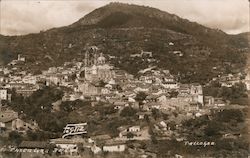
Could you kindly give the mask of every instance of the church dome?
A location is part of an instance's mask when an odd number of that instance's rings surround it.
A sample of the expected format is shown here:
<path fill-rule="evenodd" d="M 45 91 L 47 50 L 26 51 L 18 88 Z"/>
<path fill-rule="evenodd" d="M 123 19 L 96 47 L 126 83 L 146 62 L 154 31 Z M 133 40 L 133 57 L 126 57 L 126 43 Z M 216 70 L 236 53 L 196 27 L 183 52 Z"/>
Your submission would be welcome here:
<path fill-rule="evenodd" d="M 100 57 L 97 58 L 97 63 L 100 64 L 105 64 L 106 60 L 106 59 L 103 55 L 102 53 L 100 56 Z"/>

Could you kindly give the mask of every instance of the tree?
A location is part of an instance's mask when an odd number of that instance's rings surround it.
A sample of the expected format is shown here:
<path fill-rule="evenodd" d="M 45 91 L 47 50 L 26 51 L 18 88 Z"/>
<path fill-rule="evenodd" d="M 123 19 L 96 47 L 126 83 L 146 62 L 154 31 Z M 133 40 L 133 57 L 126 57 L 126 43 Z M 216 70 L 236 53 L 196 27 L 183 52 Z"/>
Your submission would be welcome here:
<path fill-rule="evenodd" d="M 82 143 L 77 143 L 77 147 L 80 154 L 82 154 L 84 152 L 84 148 Z"/>
<path fill-rule="evenodd" d="M 172 121 L 168 123 L 168 128 L 169 126 L 171 130 L 175 130 L 176 128 L 176 123 L 173 121 Z"/>
<path fill-rule="evenodd" d="M 81 78 L 85 78 L 85 71 L 84 70 L 80 72 L 80 76 Z"/>
<path fill-rule="evenodd" d="M 33 141 L 38 140 L 38 137 L 36 133 L 31 131 L 32 130 L 28 130 L 27 133 L 27 135 L 28 139 Z"/>
<path fill-rule="evenodd" d="M 161 117 L 161 114 L 159 109 L 157 109 L 153 108 L 152 111 L 152 116 L 154 117 L 155 121 L 156 119 Z"/>
<path fill-rule="evenodd" d="M 12 93 L 13 95 L 11 105 L 12 106 L 14 110 L 24 113 L 27 117 L 27 119 L 37 120 L 36 121 L 41 129 L 54 132 L 62 129 L 65 124 L 67 116 L 62 112 L 60 112 L 64 115 L 60 115 L 60 113 L 53 113 L 52 115 L 52 103 L 58 100 L 62 99 L 63 93 L 64 92 L 60 89 L 55 87 L 43 87 L 45 88 L 36 91 L 30 96 L 26 98 L 24 98 L 14 92 Z"/>
<path fill-rule="evenodd" d="M 155 135 L 151 135 L 151 140 L 153 144 L 157 144 L 158 142 L 158 140 L 157 140 Z"/>
<path fill-rule="evenodd" d="M 139 103 L 143 103 L 141 102 L 144 101 L 146 99 L 147 95 L 147 94 L 143 92 L 139 92 L 139 94 L 138 92 L 135 98 L 135 100 L 139 102 Z"/>
<path fill-rule="evenodd" d="M 37 75 L 42 74 L 42 71 L 39 69 L 38 69 L 34 71 L 34 75 Z"/>
<path fill-rule="evenodd" d="M 13 131 L 9 133 L 9 140 L 14 143 L 18 145 L 19 144 L 22 142 L 23 138 L 18 132 L 14 131 Z"/>
<path fill-rule="evenodd" d="M 210 85 L 212 86 L 210 87 L 215 87 L 220 88 L 221 86 L 220 82 L 218 81 L 211 81 Z"/>
<path fill-rule="evenodd" d="M 103 116 L 105 116 L 113 114 L 117 112 L 118 110 L 113 107 L 115 106 L 107 106 L 109 107 L 105 107 L 100 110 L 102 111 L 100 111 Z"/>
<path fill-rule="evenodd" d="M 128 117 L 135 116 L 135 115 L 137 111 L 137 110 L 129 106 L 128 106 L 123 109 L 122 110 L 120 114 L 120 116 L 124 117 Z"/>
<path fill-rule="evenodd" d="M 64 111 L 69 113 L 69 112 L 73 111 L 73 103 L 69 101 L 65 101 L 67 102 L 62 102 L 60 105 L 60 109 Z"/>
<path fill-rule="evenodd" d="M 134 137 L 134 134 L 130 132 L 128 133 L 127 134 L 127 138 L 129 138 L 129 139 Z"/>
<path fill-rule="evenodd" d="M 114 88 L 120 92 L 122 91 L 122 87 L 118 84 L 116 84 Z"/>
<path fill-rule="evenodd" d="M 241 83 L 236 83 L 232 88 L 232 98 L 236 99 L 239 98 L 244 97 L 242 98 L 247 97 L 247 92 L 246 85 L 244 83 L 240 82 Z"/>
<path fill-rule="evenodd" d="M 52 144 L 48 144 L 45 148 L 45 150 L 47 150 L 49 155 L 52 156 L 53 152 L 53 151 L 56 147 L 56 145 Z"/>
<path fill-rule="evenodd" d="M 169 92 L 170 98 L 176 98 L 178 95 L 179 94 L 178 91 L 171 91 Z"/>
<path fill-rule="evenodd" d="M 219 135 L 220 129 L 221 131 L 221 126 L 218 122 L 214 121 L 211 122 L 210 121 L 207 127 L 206 127 L 204 131 L 205 135 L 211 137 L 209 136 L 214 136 Z"/>
<path fill-rule="evenodd" d="M 72 74 L 69 78 L 71 78 L 69 79 L 74 81 L 77 77 L 76 74 Z"/>
<path fill-rule="evenodd" d="M 217 120 L 221 122 L 229 122 L 231 120 L 236 120 L 238 122 L 242 122 L 244 120 L 244 116 L 241 110 L 235 109 L 227 109 L 229 110 L 224 110 L 218 113 L 217 112 L 216 120 Z"/>

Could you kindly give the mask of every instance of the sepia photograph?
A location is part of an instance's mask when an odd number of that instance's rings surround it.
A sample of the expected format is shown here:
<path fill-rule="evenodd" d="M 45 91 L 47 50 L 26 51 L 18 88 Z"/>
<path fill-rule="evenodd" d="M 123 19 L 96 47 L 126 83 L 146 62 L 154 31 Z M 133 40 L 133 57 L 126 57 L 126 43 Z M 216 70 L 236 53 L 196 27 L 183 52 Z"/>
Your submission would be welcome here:
<path fill-rule="evenodd" d="M 250 158 L 250 13 L 250 0 L 0 0 L 0 158 Z"/>

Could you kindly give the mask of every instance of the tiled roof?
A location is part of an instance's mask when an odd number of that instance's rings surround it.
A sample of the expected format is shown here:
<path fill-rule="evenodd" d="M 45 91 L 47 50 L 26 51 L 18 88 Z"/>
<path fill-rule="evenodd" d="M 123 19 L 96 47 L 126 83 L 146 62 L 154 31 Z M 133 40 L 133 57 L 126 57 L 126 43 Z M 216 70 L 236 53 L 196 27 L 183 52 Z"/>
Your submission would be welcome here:
<path fill-rule="evenodd" d="M 18 114 L 15 112 L 11 110 L 9 110 L 1 112 L 0 117 L 0 122 L 6 123 L 18 118 Z"/>
<path fill-rule="evenodd" d="M 107 140 L 112 138 L 110 136 L 105 134 L 106 135 L 100 135 L 92 136 L 91 138 L 95 140 L 95 139 L 98 140 Z"/>
<path fill-rule="evenodd" d="M 62 138 L 59 138 L 55 139 L 51 139 L 50 141 L 51 143 L 60 144 L 72 144 L 85 143 L 85 140 L 82 138 L 76 138 L 68 139 Z"/>
<path fill-rule="evenodd" d="M 113 140 L 109 140 L 105 142 L 105 146 L 109 146 L 118 145 L 124 144 L 127 142 L 125 141 L 119 141 Z"/>
<path fill-rule="evenodd" d="M 49 144 L 47 142 L 41 141 L 23 141 L 19 146 L 19 148 L 38 148 L 43 149 Z"/>

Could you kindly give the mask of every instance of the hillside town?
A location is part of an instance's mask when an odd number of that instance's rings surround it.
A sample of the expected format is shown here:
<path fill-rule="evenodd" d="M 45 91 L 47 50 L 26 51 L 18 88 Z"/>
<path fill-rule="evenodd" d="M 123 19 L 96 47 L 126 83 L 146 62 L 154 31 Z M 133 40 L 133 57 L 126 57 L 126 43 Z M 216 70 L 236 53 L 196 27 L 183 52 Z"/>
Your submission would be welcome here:
<path fill-rule="evenodd" d="M 111 65 L 111 60 L 118 60 L 116 56 L 109 56 L 96 46 L 88 46 L 81 62 L 74 60 L 59 67 L 51 67 L 47 70 L 37 74 L 31 74 L 22 69 L 22 65 L 25 65 L 25 56 L 20 55 L 6 66 L 0 68 L 0 98 L 1 102 L 0 135 L 6 143 L 1 144 L 1 153 L 11 153 L 20 154 L 22 158 L 47 155 L 63 155 L 71 157 L 81 157 L 81 155 L 100 155 L 111 155 L 116 156 L 122 153 L 128 157 L 158 157 L 161 149 L 160 144 L 168 142 L 182 146 L 212 147 L 217 145 L 213 136 L 219 136 L 221 140 L 234 139 L 244 139 L 245 135 L 240 132 L 231 132 L 236 130 L 221 129 L 218 133 L 215 127 L 202 127 L 198 130 L 198 125 L 193 129 L 188 129 L 198 120 L 213 121 L 218 118 L 223 119 L 227 117 L 234 119 L 234 127 L 238 128 L 238 122 L 242 121 L 240 117 L 246 107 L 247 101 L 246 91 L 250 89 L 250 74 L 227 74 L 219 76 L 205 85 L 196 83 L 188 84 L 181 83 L 177 76 L 172 75 L 169 70 L 165 70 L 153 65 L 140 71 L 136 77 Z M 143 50 L 137 54 L 132 54 L 131 58 L 137 57 L 143 60 L 154 60 L 154 53 Z M 170 157 L 182 158 L 184 153 L 169 148 L 167 153 L 164 148 L 162 150 Z M 239 96 L 232 99 L 228 91 L 233 88 Z M 208 140 L 196 139 L 197 135 L 203 136 L 208 135 Z M 215 90 L 223 89 L 220 95 L 210 93 Z M 48 121 L 46 113 L 51 115 L 51 119 L 55 117 L 57 121 L 53 122 L 48 115 Z M 239 117 L 229 114 L 236 112 L 240 113 Z M 246 128 L 240 125 L 241 130 Z M 176 52 L 180 57 L 182 53 Z"/>

